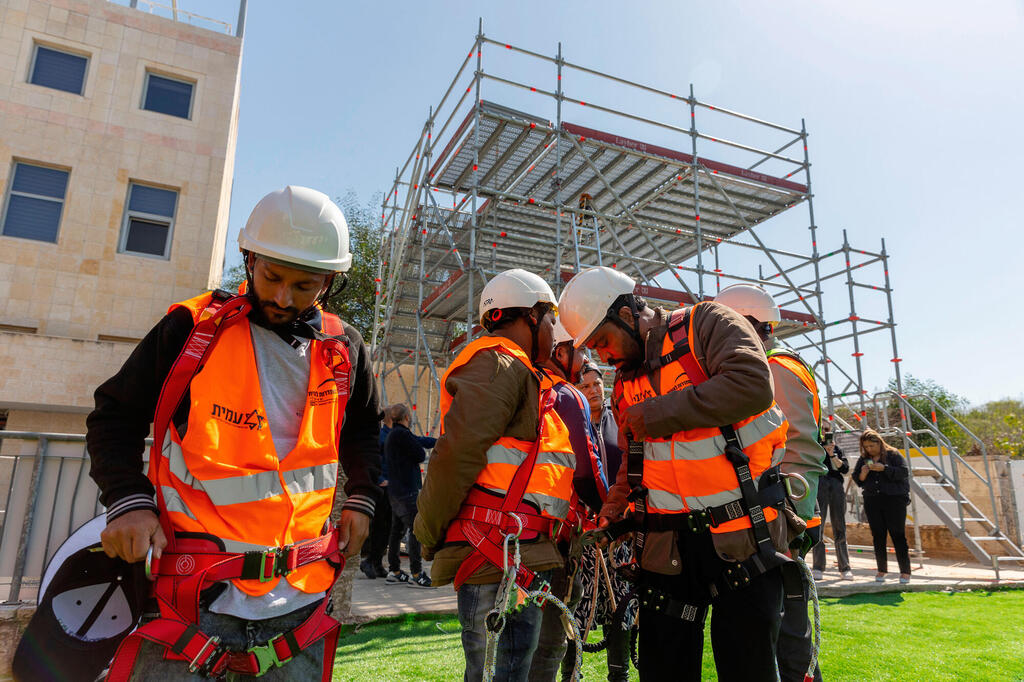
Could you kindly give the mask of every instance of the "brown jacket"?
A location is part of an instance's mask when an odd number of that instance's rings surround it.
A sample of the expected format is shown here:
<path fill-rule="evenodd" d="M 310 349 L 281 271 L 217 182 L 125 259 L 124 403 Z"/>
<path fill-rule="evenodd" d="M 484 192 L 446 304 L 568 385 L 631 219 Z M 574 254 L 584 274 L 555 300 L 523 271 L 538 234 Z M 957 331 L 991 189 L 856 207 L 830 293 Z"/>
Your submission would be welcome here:
<path fill-rule="evenodd" d="M 694 335 L 692 351 L 709 378 L 702 384 L 650 398 L 640 404 L 646 429 L 652 437 L 663 438 L 682 430 L 732 424 L 768 409 L 774 400 L 772 378 L 763 347 L 751 325 L 733 310 L 715 302 L 706 302 L 692 308 Z M 600 515 L 617 519 L 626 511 L 629 488 L 626 477 L 627 466 L 620 466 L 615 484 L 611 488 Z M 668 312 L 661 308 L 655 308 L 659 323 L 647 333 L 645 353 L 648 361 L 662 355 L 664 337 L 668 329 Z M 668 538 L 655 537 L 672 533 L 649 533 L 644 555 L 644 568 L 667 573 L 679 572 L 668 566 L 654 566 L 651 562 L 670 557 L 651 557 L 652 550 L 674 546 Z M 729 553 L 733 558 L 746 559 L 739 548 L 733 548 Z M 613 405 L 621 429 L 622 416 Z"/>
<path fill-rule="evenodd" d="M 445 387 L 453 398 L 443 424 L 444 432 L 438 439 L 428 465 L 426 479 L 418 500 L 418 511 L 413 531 L 426 550 L 435 550 L 430 578 L 436 586 L 451 583 L 462 561 L 468 557 L 473 549 L 465 544 L 442 545 L 445 532 L 486 463 L 486 450 L 502 437 L 534 441 L 538 432 L 539 385 L 536 377 L 520 362 L 504 353 L 489 349 L 478 352 L 468 363 L 449 375 Z M 534 571 L 547 570 L 562 565 L 561 556 L 549 538 L 521 544 L 522 562 Z M 471 584 L 495 583 L 500 579 L 500 569 L 486 563 L 466 581 Z"/>

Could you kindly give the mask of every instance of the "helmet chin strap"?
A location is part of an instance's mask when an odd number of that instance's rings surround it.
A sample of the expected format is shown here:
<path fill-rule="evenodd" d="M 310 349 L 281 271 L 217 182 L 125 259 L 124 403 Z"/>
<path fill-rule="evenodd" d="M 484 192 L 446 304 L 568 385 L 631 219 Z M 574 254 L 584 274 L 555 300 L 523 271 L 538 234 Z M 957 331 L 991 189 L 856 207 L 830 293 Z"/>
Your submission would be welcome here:
<path fill-rule="evenodd" d="M 619 326 L 627 332 L 636 342 L 640 350 L 641 356 L 643 355 L 645 348 L 645 344 L 644 339 L 639 330 L 639 311 L 636 306 L 635 298 L 631 296 L 628 301 L 628 305 L 632 314 L 633 322 L 632 327 L 624 322 L 619 314 L 617 309 L 609 309 L 606 318 Z"/>

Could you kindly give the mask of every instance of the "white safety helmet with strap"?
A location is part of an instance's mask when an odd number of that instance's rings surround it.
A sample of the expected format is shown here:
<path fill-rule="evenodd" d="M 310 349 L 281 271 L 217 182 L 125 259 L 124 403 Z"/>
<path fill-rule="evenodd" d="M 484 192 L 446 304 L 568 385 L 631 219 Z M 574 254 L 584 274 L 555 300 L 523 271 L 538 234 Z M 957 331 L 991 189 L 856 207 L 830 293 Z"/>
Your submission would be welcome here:
<path fill-rule="evenodd" d="M 620 296 L 633 293 L 636 283 L 631 277 L 617 270 L 607 267 L 601 266 L 587 269 L 577 274 L 566 284 L 559 301 L 559 318 L 567 331 L 573 338 L 576 347 L 583 346 L 600 325 L 609 320 L 616 320 L 624 325 L 616 312 L 609 309 Z"/>
<path fill-rule="evenodd" d="M 492 311 L 516 308 L 531 308 L 539 303 L 549 303 L 557 312 L 557 301 L 549 284 L 537 275 L 522 269 L 516 268 L 499 273 L 486 284 L 481 292 L 479 306 L 479 319 L 482 325 L 487 327 L 489 323 L 496 322 L 501 318 L 495 318 Z"/>
<path fill-rule="evenodd" d="M 768 322 L 777 323 L 781 321 L 780 311 L 778 306 L 770 294 L 758 285 L 746 283 L 741 283 L 728 286 L 719 293 L 714 300 L 731 308 L 742 315 L 751 317 L 760 322 Z"/>
<path fill-rule="evenodd" d="M 281 190 L 272 192 L 263 197 L 253 210 L 245 226 L 239 233 L 238 242 L 240 249 L 280 264 L 322 274 L 347 272 L 351 268 L 352 257 L 350 250 L 348 226 L 342 211 L 327 195 L 309 188 L 290 185 Z"/>

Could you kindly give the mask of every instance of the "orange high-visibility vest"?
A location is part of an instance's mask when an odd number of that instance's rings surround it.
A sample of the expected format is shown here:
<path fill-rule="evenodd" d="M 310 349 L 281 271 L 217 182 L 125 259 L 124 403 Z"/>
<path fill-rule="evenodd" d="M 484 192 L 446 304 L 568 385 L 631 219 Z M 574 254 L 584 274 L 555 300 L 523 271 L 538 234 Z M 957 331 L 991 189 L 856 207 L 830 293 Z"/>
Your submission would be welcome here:
<path fill-rule="evenodd" d="M 812 395 L 813 399 L 812 406 L 814 419 L 818 427 L 818 438 L 820 443 L 821 404 L 817 386 L 813 371 L 798 355 L 787 349 L 773 348 L 767 352 L 768 361 L 786 369 L 796 376 Z M 820 514 L 816 514 L 806 521 L 808 529 L 821 525 L 822 520 Z"/>
<path fill-rule="evenodd" d="M 540 443 L 536 463 L 529 479 L 523 499 L 537 509 L 543 516 L 555 520 L 567 519 L 573 490 L 572 480 L 575 463 L 575 457 L 570 444 L 568 428 L 554 410 L 546 410 L 540 425 Z M 503 496 L 507 491 L 518 466 L 526 459 L 534 442 L 502 436 L 486 452 L 487 463 L 478 475 L 474 485 L 478 488 L 498 496 Z M 527 355 L 518 345 L 501 336 L 482 336 L 472 342 L 461 352 L 447 369 L 441 381 L 440 409 L 442 432 L 444 427 L 444 418 L 450 408 L 453 396 L 446 389 L 447 379 L 453 372 L 467 363 L 480 351 L 493 349 L 511 356 L 522 363 L 540 379 L 541 404 L 552 385 L 551 379 L 544 373 L 538 373 Z"/>
<path fill-rule="evenodd" d="M 306 401 L 297 443 L 283 460 L 274 449 L 261 391 L 249 324 L 239 322 L 224 328 L 216 338 L 205 363 L 189 384 L 189 416 L 183 435 L 172 425 L 163 444 L 163 457 L 167 463 L 155 473 L 169 521 L 175 533 L 202 533 L 220 538 L 226 552 L 259 551 L 321 536 L 327 525 L 334 498 L 338 468 L 339 424 L 344 418 L 346 396 L 339 397 L 331 356 L 319 339 L 310 341 L 310 374 Z M 324 560 L 294 570 L 285 577 L 292 586 L 306 593 L 324 592 L 333 582 L 335 569 Z M 213 299 L 211 292 L 170 306 L 169 312 L 181 306 L 189 310 L 197 324 Z M 276 586 L 280 577 L 265 582 L 236 579 L 233 584 L 250 596 L 264 595 Z M 340 320 L 331 320 L 330 327 L 341 329 Z"/>
<path fill-rule="evenodd" d="M 646 507 L 649 514 L 676 514 L 717 507 L 741 500 L 742 496 L 735 469 L 725 455 L 726 440 L 717 426 L 680 431 L 665 438 L 649 438 L 644 442 L 643 485 L 648 491 Z M 756 487 L 762 473 L 781 462 L 785 449 L 787 420 L 774 402 L 768 409 L 733 425 L 744 452 L 750 459 L 749 468 Z M 617 379 L 614 394 L 620 414 L 627 408 L 654 396 L 685 389 L 693 384 L 682 362 L 678 359 L 649 374 L 630 379 Z M 745 515 L 710 528 L 714 532 L 721 533 L 751 528 L 750 517 Z M 676 348 L 671 333 L 666 332 L 661 354 L 668 355 Z M 691 313 L 687 333 L 689 348 L 693 348 L 693 317 Z M 775 520 L 778 511 L 771 507 L 764 507 L 766 521 Z"/>

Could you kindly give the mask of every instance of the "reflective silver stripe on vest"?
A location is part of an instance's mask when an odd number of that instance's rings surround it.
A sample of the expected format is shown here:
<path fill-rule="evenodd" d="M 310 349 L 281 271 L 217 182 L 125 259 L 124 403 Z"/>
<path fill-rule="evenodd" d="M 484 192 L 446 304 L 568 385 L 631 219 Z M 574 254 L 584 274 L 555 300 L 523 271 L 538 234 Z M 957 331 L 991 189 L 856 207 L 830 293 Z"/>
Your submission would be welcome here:
<path fill-rule="evenodd" d="M 338 463 L 333 462 L 326 464 L 313 466 L 282 472 L 282 476 L 289 493 L 296 494 L 309 493 L 335 487 L 337 481 Z"/>
<path fill-rule="evenodd" d="M 160 486 L 166 510 L 169 512 L 178 512 L 184 514 L 194 521 L 198 519 L 175 489 L 169 486 Z"/>
<path fill-rule="evenodd" d="M 645 459 L 651 461 L 669 461 L 675 460 L 697 461 L 708 460 L 723 454 L 726 447 L 726 440 L 720 433 L 712 437 L 694 441 L 645 442 Z M 737 435 L 742 445 L 746 446 L 757 442 L 777 429 L 784 423 L 785 419 L 779 407 L 774 406 L 760 415 L 756 419 L 737 430 Z"/>
<path fill-rule="evenodd" d="M 334 462 L 282 472 L 266 471 L 247 475 L 202 481 L 195 478 L 188 469 L 181 447 L 168 436 L 164 450 L 172 474 L 185 485 L 207 494 L 214 505 L 221 506 L 257 501 L 284 494 L 281 478 L 285 481 L 289 494 L 303 494 L 334 487 L 337 479 L 338 463 Z"/>
<path fill-rule="evenodd" d="M 563 519 L 567 517 L 569 509 L 569 501 L 538 493 L 525 493 L 523 499 L 537 507 L 540 511 L 552 517 Z M 498 463 L 518 466 L 528 457 L 528 452 L 496 443 L 489 448 L 486 454 L 488 464 Z M 538 452 L 535 467 L 543 465 L 552 465 L 567 469 L 570 476 L 575 467 L 575 455 L 571 452 Z M 505 494 L 508 490 L 502 489 L 497 492 Z"/>
<path fill-rule="evenodd" d="M 651 509 L 655 509 L 659 512 L 681 512 L 685 511 L 682 497 L 673 493 L 667 491 L 651 489 L 648 493 L 648 505 Z"/>
<path fill-rule="evenodd" d="M 689 496 L 685 497 L 666 491 L 650 489 L 648 495 L 648 503 L 652 508 L 656 508 L 660 512 L 681 512 L 687 510 L 696 510 L 719 506 L 742 499 L 742 493 L 738 486 L 730 490 L 703 496 Z M 755 487 L 759 484 L 760 475 L 754 479 Z"/>

